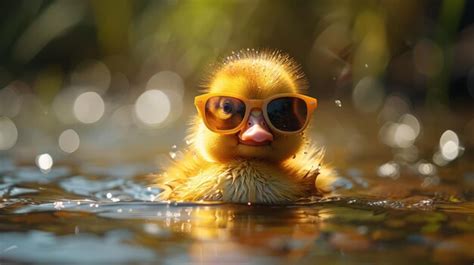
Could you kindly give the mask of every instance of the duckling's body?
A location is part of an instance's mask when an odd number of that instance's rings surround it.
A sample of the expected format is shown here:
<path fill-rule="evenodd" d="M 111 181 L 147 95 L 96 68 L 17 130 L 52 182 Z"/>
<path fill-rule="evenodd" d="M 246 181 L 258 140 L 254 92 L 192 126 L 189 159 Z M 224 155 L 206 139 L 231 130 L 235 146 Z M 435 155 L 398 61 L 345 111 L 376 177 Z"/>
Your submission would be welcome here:
<path fill-rule="evenodd" d="M 329 186 L 335 176 L 333 170 L 322 164 L 323 150 L 315 147 L 304 136 L 304 132 L 291 135 L 271 132 L 263 120 L 261 124 L 264 132 L 269 131 L 272 137 L 260 143 L 243 137 L 243 132 L 229 135 L 223 135 L 210 131 L 204 124 L 201 117 L 196 116 L 192 124 L 189 139 L 192 143 L 182 158 L 169 167 L 158 180 L 159 186 L 164 189 L 159 198 L 164 200 L 187 201 L 197 201 L 201 200 L 243 203 L 262 203 L 271 204 L 291 202 L 312 195 L 316 195 L 329 190 Z M 208 92 L 238 94 L 250 99 L 263 99 L 278 93 L 295 93 L 304 88 L 305 83 L 296 65 L 288 57 L 275 53 L 248 52 L 229 58 L 213 75 L 208 86 Z M 249 131 L 251 124 L 250 120 L 245 130 Z"/>
<path fill-rule="evenodd" d="M 245 203 L 249 202 L 264 203 L 282 203 L 294 201 L 300 198 L 318 194 L 315 183 L 316 178 L 323 171 L 328 172 L 327 168 L 320 166 L 322 158 L 321 153 L 315 153 L 312 159 L 303 151 L 300 155 L 282 164 L 278 165 L 255 159 L 236 159 L 227 163 L 209 162 L 196 155 L 189 153 L 180 161 L 166 171 L 160 183 L 165 184 L 165 190 L 161 195 L 161 199 L 184 201 L 197 201 L 201 200 Z M 303 161 L 308 161 L 305 166 Z"/>

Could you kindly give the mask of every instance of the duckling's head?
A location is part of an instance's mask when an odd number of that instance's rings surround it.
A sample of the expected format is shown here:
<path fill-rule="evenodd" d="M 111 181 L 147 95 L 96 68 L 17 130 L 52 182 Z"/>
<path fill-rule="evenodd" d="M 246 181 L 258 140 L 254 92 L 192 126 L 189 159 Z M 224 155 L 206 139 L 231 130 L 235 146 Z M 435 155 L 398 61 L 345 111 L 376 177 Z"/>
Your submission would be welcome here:
<path fill-rule="evenodd" d="M 286 55 L 276 52 L 245 51 L 235 54 L 224 61 L 212 74 L 206 87 L 208 93 L 220 93 L 236 95 L 248 99 L 266 99 L 272 96 L 283 93 L 299 93 L 306 88 L 306 82 L 297 65 Z M 238 132 L 227 134 L 216 133 L 210 130 L 203 121 L 202 114 L 196 118 L 192 134 L 194 144 L 198 152 L 207 160 L 223 162 L 240 158 L 265 160 L 279 162 L 293 156 L 303 144 L 303 132 L 288 134 L 272 130 L 265 118 L 260 108 L 252 108 L 243 126 Z"/>

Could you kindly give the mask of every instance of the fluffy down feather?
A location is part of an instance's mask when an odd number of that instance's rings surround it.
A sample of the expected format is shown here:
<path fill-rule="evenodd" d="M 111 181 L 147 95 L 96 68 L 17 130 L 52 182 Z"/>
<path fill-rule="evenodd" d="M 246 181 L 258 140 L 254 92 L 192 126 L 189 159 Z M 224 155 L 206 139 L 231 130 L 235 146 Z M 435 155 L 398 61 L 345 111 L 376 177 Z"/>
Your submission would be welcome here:
<path fill-rule="evenodd" d="M 208 130 L 199 116 L 195 116 L 190 127 L 188 139 L 192 142 L 182 159 L 175 162 L 160 175 L 156 177 L 158 186 L 164 189 L 158 199 L 180 201 L 198 201 L 202 200 L 244 203 L 260 203 L 271 204 L 288 203 L 305 197 L 330 191 L 331 185 L 336 176 L 333 169 L 323 163 L 324 150 L 313 145 L 310 140 L 305 139 L 304 133 L 291 135 L 280 135 L 274 132 L 274 141 L 268 146 L 252 147 L 241 145 L 235 135 L 221 135 Z M 276 52 L 260 52 L 251 50 L 240 52 L 229 57 L 211 74 L 206 86 L 206 92 L 222 92 L 237 93 L 248 98 L 265 98 L 277 93 L 294 92 L 299 93 L 305 88 L 307 83 L 297 64 L 286 55 Z"/>

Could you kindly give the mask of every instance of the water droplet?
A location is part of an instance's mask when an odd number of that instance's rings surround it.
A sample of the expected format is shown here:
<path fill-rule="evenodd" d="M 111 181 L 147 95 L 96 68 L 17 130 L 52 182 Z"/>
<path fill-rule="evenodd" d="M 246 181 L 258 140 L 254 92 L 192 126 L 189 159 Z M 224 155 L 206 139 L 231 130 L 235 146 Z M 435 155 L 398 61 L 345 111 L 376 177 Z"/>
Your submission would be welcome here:
<path fill-rule="evenodd" d="M 335 103 L 338 107 L 342 107 L 342 103 L 341 100 L 335 100 Z"/>
<path fill-rule="evenodd" d="M 250 206 L 251 206 L 251 202 L 248 202 L 247 205 Z"/>
<path fill-rule="evenodd" d="M 177 156 L 176 152 L 169 152 L 170 157 L 173 159 L 175 159 Z"/>
<path fill-rule="evenodd" d="M 110 192 L 106 194 L 106 196 L 109 200 L 110 199 L 112 198 L 112 194 Z"/>

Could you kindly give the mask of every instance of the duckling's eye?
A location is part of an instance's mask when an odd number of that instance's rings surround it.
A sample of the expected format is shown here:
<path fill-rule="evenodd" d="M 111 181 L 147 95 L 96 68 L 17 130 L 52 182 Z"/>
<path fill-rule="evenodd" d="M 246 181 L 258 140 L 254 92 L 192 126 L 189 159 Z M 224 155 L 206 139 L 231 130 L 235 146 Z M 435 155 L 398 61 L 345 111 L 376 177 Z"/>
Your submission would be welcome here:
<path fill-rule="evenodd" d="M 210 97 L 206 103 L 205 116 L 207 120 L 207 124 L 211 130 L 221 131 L 230 130 L 236 128 L 242 121 L 244 117 L 245 113 L 245 103 L 241 100 L 233 97 L 223 96 Z"/>
<path fill-rule="evenodd" d="M 217 112 L 215 113 L 217 117 L 223 120 L 229 119 L 233 117 L 236 111 L 237 113 L 237 107 L 238 103 L 237 99 L 236 99 L 229 97 L 222 97 L 219 102 L 217 108 Z"/>
<path fill-rule="evenodd" d="M 221 109 L 222 107 L 223 112 L 227 113 L 225 114 L 230 114 L 232 113 L 234 108 L 233 109 L 233 104 L 229 100 L 225 100 L 222 104 Z"/>

